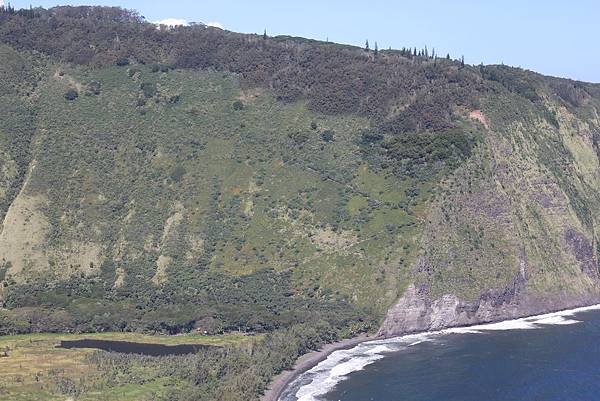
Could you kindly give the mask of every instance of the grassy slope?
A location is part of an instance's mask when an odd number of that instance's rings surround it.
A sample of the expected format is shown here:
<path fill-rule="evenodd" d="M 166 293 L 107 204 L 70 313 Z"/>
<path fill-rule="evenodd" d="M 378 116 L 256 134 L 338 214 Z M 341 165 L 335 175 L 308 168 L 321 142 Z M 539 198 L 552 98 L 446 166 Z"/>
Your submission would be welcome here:
<path fill-rule="evenodd" d="M 45 229 L 37 248 L 30 251 L 32 259 L 47 260 L 48 264 L 32 266 L 14 259 L 8 275 L 18 283 L 39 275 L 56 274 L 65 278 L 79 273 L 98 274 L 104 261 L 114 261 L 124 283 L 135 273 L 157 283 L 170 278 L 182 266 L 188 267 L 203 261 L 211 267 L 234 275 L 249 274 L 268 265 L 278 270 L 293 269 L 295 281 L 302 287 L 320 286 L 334 290 L 361 305 L 373 304 L 381 313 L 397 295 L 399 287 L 396 261 L 406 257 L 417 233 L 418 216 L 392 206 L 406 200 L 405 183 L 388 173 L 373 171 L 362 159 L 357 143 L 368 122 L 361 118 L 315 115 L 301 103 L 285 106 L 277 102 L 265 91 L 242 92 L 233 77 L 216 73 L 184 72 L 152 73 L 146 68 L 110 68 L 99 71 L 51 67 L 36 94 L 39 120 L 33 154 L 36 167 L 23 193 L 36 201 L 37 217 Z M 140 88 L 142 82 L 156 85 L 157 94 L 146 100 Z M 71 87 L 78 87 L 82 95 L 71 103 L 62 96 Z M 85 95 L 91 80 L 101 83 L 101 95 Z M 333 130 L 335 141 L 325 142 L 320 135 Z M 242 98 L 243 110 L 235 110 L 232 103 Z M 138 99 L 144 99 L 147 104 L 137 107 Z M 177 103 L 169 103 L 173 96 L 179 96 Z M 394 234 L 385 231 L 386 224 Z"/>
<path fill-rule="evenodd" d="M 355 116 L 326 116 L 309 111 L 304 103 L 281 104 L 266 90 L 242 91 L 234 75 L 210 72 L 174 71 L 153 74 L 148 67 L 113 67 L 97 70 L 47 64 L 31 98 L 26 100 L 27 112 L 34 114 L 35 132 L 28 147 L 28 159 L 19 184 L 6 185 L 15 192 L 2 234 L 1 252 L 7 293 L 23 295 L 25 282 L 35 286 L 83 277 L 124 293 L 142 288 L 151 293 L 194 277 L 197 266 L 231 276 L 245 276 L 267 268 L 291 273 L 293 291 L 299 295 L 317 300 L 344 299 L 359 307 L 368 306 L 374 318 L 380 317 L 406 285 L 433 179 L 399 178 L 390 171 L 365 161 L 360 135 L 371 126 L 368 120 Z M 166 378 L 163 371 L 149 362 L 127 361 L 114 370 L 121 379 L 104 384 L 106 373 L 98 362 L 90 363 L 88 351 L 49 350 L 58 335 L 6 337 L 2 340 L 16 346 L 4 373 L 12 377 L 3 394 L 16 399 L 52 399 L 56 394 L 79 395 L 78 399 L 138 399 L 170 389 L 189 388 L 188 380 Z M 68 305 L 68 311 L 90 310 L 100 322 L 106 312 L 122 314 L 134 305 L 115 303 L 110 311 L 99 306 L 112 302 L 93 287 L 90 294 L 84 283 L 84 295 L 50 291 L 34 301 L 49 305 Z M 269 353 L 271 359 L 293 355 L 297 335 Z M 240 372 L 218 380 L 235 390 Z M 264 370 L 292 363 L 265 360 L 258 361 Z M 140 374 L 142 384 L 128 384 L 142 367 L 158 374 Z M 69 88 L 78 90 L 80 96 L 71 102 L 64 97 Z M 28 365 L 24 376 L 15 375 L 17 363 Z M 156 90 L 144 95 L 143 84 L 151 84 Z M 36 311 L 27 310 L 28 319 L 37 320 Z M 325 141 L 327 130 L 333 133 L 334 141 Z M 270 288 L 259 286 L 256 291 L 269 293 Z M 23 98 L 13 90 L 10 96 Z"/>
<path fill-rule="evenodd" d="M 25 222 L 38 229 L 25 250 L 15 257 L 5 243 L 3 253 L 8 280 L 17 281 L 101 274 L 106 265 L 115 286 L 127 286 L 135 279 L 157 287 L 199 264 L 232 275 L 247 275 L 268 266 L 280 271 L 292 270 L 295 288 L 320 298 L 330 293 L 382 313 L 412 279 L 410 264 L 418 252 L 422 268 L 415 280 L 427 283 L 434 297 L 450 292 L 471 300 L 490 288 L 505 288 L 527 263 L 532 273 L 544 273 L 541 264 L 553 259 L 559 279 L 548 274 L 532 274 L 531 287 L 541 294 L 551 294 L 558 282 L 578 290 L 593 284 L 578 274 L 578 262 L 564 240 L 564 229 L 574 228 L 595 247 L 592 223 L 598 209 L 594 188 L 598 187 L 597 158 L 591 133 L 598 124 L 594 98 L 581 107 L 571 107 L 542 85 L 538 92 L 546 94 L 546 107 L 561 126 L 558 130 L 540 109 L 516 94 L 501 90 L 484 100 L 484 112 L 490 127 L 476 127 L 483 139 L 472 158 L 435 189 L 435 179 L 402 177 L 364 160 L 360 134 L 371 126 L 367 120 L 353 116 L 327 116 L 310 112 L 302 102 L 285 105 L 274 100 L 267 90 L 242 90 L 234 76 L 220 73 L 181 71 L 152 73 L 147 66 L 113 67 L 94 70 L 49 64 L 33 96 L 34 103 L 24 103 L 22 116 L 34 115 L 36 129 L 31 154 L 17 155 L 4 139 L 3 195 L 8 200 L 26 177 L 25 168 L 16 166 L 19 157 L 35 168 L 25 186 L 4 238 L 28 233 L 15 227 Z M 14 62 L 6 68 L 4 82 L 25 81 L 16 71 L 27 71 L 25 58 L 3 47 Z M 12 87 L 3 91 L 19 101 L 30 98 Z M 72 87 L 81 95 L 74 101 L 67 101 L 63 95 Z M 323 140 L 323 132 L 334 132 L 334 142 Z M 436 196 L 435 207 L 429 211 L 427 200 Z M 417 197 L 412 200 L 406 190 L 416 188 Z M 428 234 L 420 240 L 423 227 Z"/>

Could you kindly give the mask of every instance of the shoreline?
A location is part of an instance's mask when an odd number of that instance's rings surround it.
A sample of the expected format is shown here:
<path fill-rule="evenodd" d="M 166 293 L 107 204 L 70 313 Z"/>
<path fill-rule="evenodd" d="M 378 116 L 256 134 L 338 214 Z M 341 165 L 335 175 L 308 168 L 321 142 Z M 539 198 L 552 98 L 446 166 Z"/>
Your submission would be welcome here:
<path fill-rule="evenodd" d="M 439 329 L 416 332 L 410 332 L 402 334 L 390 336 L 369 336 L 365 335 L 324 345 L 321 349 L 303 355 L 299 357 L 292 368 L 282 372 L 273 378 L 264 394 L 259 401 L 278 401 L 285 388 L 301 375 L 325 360 L 334 352 L 339 350 L 350 349 L 362 343 L 375 340 L 382 340 L 416 334 L 438 333 L 448 329 L 465 328 L 488 324 L 492 324 L 539 317 L 559 313 L 570 312 L 574 313 L 583 312 L 588 308 L 596 307 L 600 307 L 600 304 L 591 304 L 570 308 L 544 312 L 532 315 L 516 316 L 509 319 L 503 319 L 495 321 L 484 321 L 474 324 L 459 326 L 451 326 Z"/>
<path fill-rule="evenodd" d="M 348 339 L 333 343 L 327 344 L 318 350 L 310 352 L 299 357 L 292 368 L 284 371 L 274 377 L 261 399 L 261 401 L 277 401 L 286 387 L 298 377 L 328 358 L 331 353 L 338 350 L 349 349 L 361 343 L 382 338 L 381 337 L 365 335 Z"/>

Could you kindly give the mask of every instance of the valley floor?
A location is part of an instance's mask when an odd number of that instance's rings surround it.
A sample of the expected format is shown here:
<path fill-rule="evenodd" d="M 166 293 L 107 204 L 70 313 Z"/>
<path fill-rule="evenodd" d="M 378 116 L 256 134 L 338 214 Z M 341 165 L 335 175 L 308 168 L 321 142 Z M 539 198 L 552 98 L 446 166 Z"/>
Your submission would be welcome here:
<path fill-rule="evenodd" d="M 98 400 L 142 400 L 148 398 L 165 386 L 171 386 L 176 383 L 167 383 L 165 378 L 144 380 L 144 369 L 139 370 L 140 380 L 136 383 L 130 383 L 126 385 L 104 383 L 103 372 L 89 358 L 97 351 L 92 349 L 70 349 L 56 348 L 60 341 L 86 339 L 125 341 L 166 345 L 193 344 L 220 346 L 244 345 L 259 340 L 260 336 L 247 336 L 235 334 L 219 336 L 192 335 L 156 336 L 134 333 L 95 333 L 91 334 L 39 334 L 8 336 L 0 336 L 0 399 L 7 401 L 32 401 L 73 399 L 93 401 Z M 78 395 L 82 387 L 88 387 L 92 390 Z M 93 387 L 103 384 L 102 390 L 94 390 Z"/>

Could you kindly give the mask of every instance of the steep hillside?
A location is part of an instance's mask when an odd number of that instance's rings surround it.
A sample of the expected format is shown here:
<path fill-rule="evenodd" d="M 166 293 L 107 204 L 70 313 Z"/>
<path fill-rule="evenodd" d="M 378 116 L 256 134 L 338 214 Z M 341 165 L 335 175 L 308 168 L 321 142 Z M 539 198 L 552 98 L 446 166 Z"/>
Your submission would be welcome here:
<path fill-rule="evenodd" d="M 158 29 L 134 13 L 112 8 L 61 7 L 56 9 L 0 13 L 0 232 L 0 334 L 78 331 L 143 331 L 177 333 L 198 329 L 212 333 L 235 331 L 274 333 L 260 349 L 206 357 L 223 364 L 223 372 L 207 371 L 200 361 L 195 371 L 180 372 L 191 399 L 251 399 L 261 393 L 271 376 L 292 364 L 295 357 L 326 342 L 368 331 L 388 335 L 516 316 L 594 302 L 600 299 L 597 228 L 600 215 L 599 86 L 549 77 L 505 66 L 472 66 L 403 49 L 378 52 L 296 38 L 243 35 L 203 26 Z M 105 365 L 127 370 L 126 363 Z M 234 370 L 230 358 L 239 362 L 240 370 Z"/>
<path fill-rule="evenodd" d="M 530 79 L 540 85 L 540 101 L 547 109 L 542 115 L 531 103 L 513 94 L 499 94 L 486 100 L 481 112 L 471 113 L 486 126 L 485 139 L 471 158 L 441 183 L 439 192 L 429 211 L 420 245 L 421 250 L 414 266 L 415 279 L 396 306 L 391 309 L 380 333 L 386 335 L 528 315 L 598 302 L 598 261 L 597 220 L 600 203 L 597 190 L 600 176 L 597 139 L 599 123 L 596 99 L 586 92 L 579 91 L 581 98 L 576 104 L 559 91 L 567 89 L 574 91 L 568 82 L 530 75 Z"/>

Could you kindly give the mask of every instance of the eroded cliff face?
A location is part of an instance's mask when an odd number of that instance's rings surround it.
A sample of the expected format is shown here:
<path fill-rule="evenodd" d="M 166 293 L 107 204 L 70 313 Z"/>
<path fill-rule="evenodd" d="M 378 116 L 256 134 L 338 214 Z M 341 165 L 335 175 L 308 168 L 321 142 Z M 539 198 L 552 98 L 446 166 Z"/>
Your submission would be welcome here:
<path fill-rule="evenodd" d="M 379 334 L 385 336 L 507 319 L 591 304 L 600 302 L 597 232 L 600 210 L 597 192 L 600 187 L 600 172 L 594 135 L 600 125 L 595 110 L 584 119 L 567 107 L 556 102 L 548 104 L 556 116 L 556 125 L 537 119 L 516 120 L 503 126 L 504 117 L 496 112 L 477 112 L 476 116 L 486 123 L 486 138 L 474 156 L 442 185 L 444 189 L 429 211 L 418 255 L 413 266 L 411 283 L 388 313 Z"/>
<path fill-rule="evenodd" d="M 434 300 L 429 297 L 426 290 L 417 288 L 414 284 L 410 285 L 404 294 L 393 307 L 389 310 L 384 322 L 378 333 L 379 336 L 387 337 L 419 332 L 440 330 L 445 328 L 465 326 L 488 322 L 492 322 L 523 317 L 600 303 L 600 291 L 594 291 L 583 294 L 559 294 L 545 298 L 535 297 L 519 291 L 523 283 L 515 282 L 515 287 L 502 292 L 496 291 L 490 291 L 475 301 L 462 301 L 456 295 L 448 294 Z"/>

